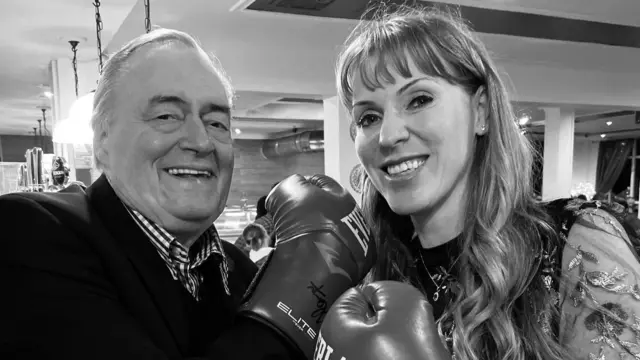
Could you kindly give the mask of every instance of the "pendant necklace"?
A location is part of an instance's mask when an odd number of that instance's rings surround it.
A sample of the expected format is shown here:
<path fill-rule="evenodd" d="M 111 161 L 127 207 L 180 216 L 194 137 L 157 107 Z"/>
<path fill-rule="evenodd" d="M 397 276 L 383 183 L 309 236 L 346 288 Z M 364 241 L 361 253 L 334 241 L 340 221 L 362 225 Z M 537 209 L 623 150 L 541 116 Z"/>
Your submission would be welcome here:
<path fill-rule="evenodd" d="M 453 268 L 459 259 L 461 255 L 458 256 L 444 275 L 442 280 L 441 280 L 439 285 L 434 279 L 435 276 L 432 276 L 424 260 L 421 249 L 418 249 L 420 260 L 430 279 L 436 288 L 432 298 L 435 303 L 439 300 L 439 294 L 440 290 L 446 289 L 445 282 L 447 282 L 450 273 Z"/>

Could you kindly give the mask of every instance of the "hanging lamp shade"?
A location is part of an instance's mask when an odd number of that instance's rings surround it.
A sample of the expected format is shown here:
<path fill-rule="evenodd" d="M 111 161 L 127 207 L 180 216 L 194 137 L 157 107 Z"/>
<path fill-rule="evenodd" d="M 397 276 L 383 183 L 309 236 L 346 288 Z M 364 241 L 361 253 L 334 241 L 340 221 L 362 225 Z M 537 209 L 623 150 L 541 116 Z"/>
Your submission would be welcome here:
<path fill-rule="evenodd" d="M 63 120 L 55 126 L 53 133 L 53 142 L 65 144 L 92 144 L 93 140 L 93 132 L 90 123 L 93 110 L 93 103 L 95 90 L 75 100 L 69 111 L 69 117 Z"/>

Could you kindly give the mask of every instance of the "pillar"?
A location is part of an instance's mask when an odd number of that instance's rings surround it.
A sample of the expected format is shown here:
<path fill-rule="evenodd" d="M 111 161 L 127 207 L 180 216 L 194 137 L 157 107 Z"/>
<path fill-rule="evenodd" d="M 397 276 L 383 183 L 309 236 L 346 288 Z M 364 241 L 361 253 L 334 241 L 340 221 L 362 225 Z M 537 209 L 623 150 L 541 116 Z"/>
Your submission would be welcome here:
<path fill-rule="evenodd" d="M 354 144 L 350 135 L 350 117 L 346 110 L 337 97 L 332 97 L 323 101 L 324 111 L 324 146 L 325 174 L 335 179 L 344 187 L 349 190 L 353 197 L 360 203 L 360 193 L 352 186 L 350 178 L 354 168 L 360 164 L 356 154 Z"/>
<path fill-rule="evenodd" d="M 77 98 L 75 92 L 75 81 L 72 62 L 70 57 L 56 59 L 51 61 L 51 69 L 53 100 L 51 130 L 53 132 L 57 124 L 68 117 L 70 108 Z M 68 162 L 70 170 L 70 180 L 74 181 L 84 179 L 78 179 L 77 174 L 78 170 L 84 173 L 91 171 L 91 163 L 87 164 L 86 158 L 91 156 L 91 151 L 90 147 L 70 144 L 64 144 L 54 143 L 54 153 L 65 158 Z M 96 89 L 99 73 L 97 60 L 92 61 L 78 62 L 77 66 L 78 80 L 78 98 Z"/>
<path fill-rule="evenodd" d="M 575 118 L 573 110 L 558 108 L 545 108 L 545 123 L 544 146 L 543 173 L 542 198 L 546 201 L 564 197 L 569 197 L 571 193 L 573 164 L 574 134 Z"/>
<path fill-rule="evenodd" d="M 638 208 L 637 215 L 638 219 L 640 219 L 640 204 L 638 204 Z M 640 194 L 640 185 L 639 183 L 638 186 L 638 194 Z M 636 161 L 638 161 L 637 159 Z M 638 182 L 640 183 L 640 181 Z"/>

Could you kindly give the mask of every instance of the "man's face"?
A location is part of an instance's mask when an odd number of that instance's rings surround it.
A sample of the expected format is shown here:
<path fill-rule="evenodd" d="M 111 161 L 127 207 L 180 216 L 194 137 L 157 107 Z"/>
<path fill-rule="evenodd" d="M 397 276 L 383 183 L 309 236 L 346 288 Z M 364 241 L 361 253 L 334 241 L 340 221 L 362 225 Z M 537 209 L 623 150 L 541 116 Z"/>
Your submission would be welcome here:
<path fill-rule="evenodd" d="M 105 165 L 105 171 L 119 197 L 126 203 L 179 238 L 191 238 L 199 236 L 218 217 L 225 207 L 232 176 L 234 159 L 231 135 L 229 102 L 225 88 L 205 54 L 178 44 L 140 49 L 130 60 L 129 70 L 124 73 L 114 87 L 112 117 L 107 131 L 98 145 L 98 157 Z"/>

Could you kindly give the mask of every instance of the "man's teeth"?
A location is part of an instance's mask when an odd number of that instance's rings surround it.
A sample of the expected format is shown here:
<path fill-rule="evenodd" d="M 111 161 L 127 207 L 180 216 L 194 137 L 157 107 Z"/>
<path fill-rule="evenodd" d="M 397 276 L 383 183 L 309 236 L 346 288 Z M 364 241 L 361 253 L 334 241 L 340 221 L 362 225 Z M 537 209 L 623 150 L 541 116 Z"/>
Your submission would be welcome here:
<path fill-rule="evenodd" d="M 212 175 L 210 171 L 204 171 L 189 169 L 172 168 L 167 170 L 169 174 L 178 176 L 181 175 L 206 176 L 209 177 Z"/>
<path fill-rule="evenodd" d="M 387 173 L 390 175 L 395 175 L 410 171 L 412 171 L 416 169 L 423 164 L 427 160 L 423 159 L 412 159 L 414 160 L 409 160 L 401 163 L 387 167 Z"/>

